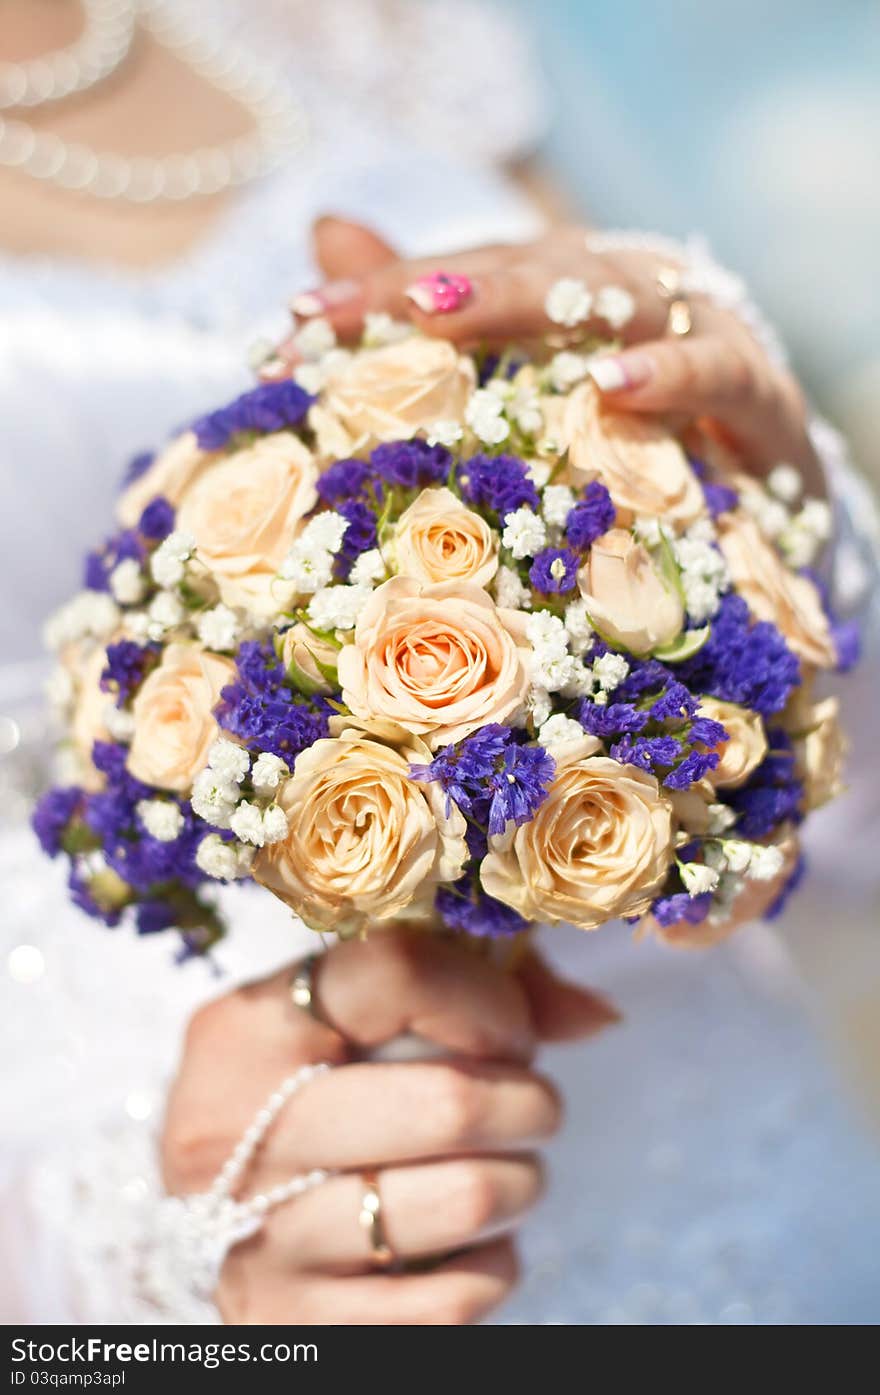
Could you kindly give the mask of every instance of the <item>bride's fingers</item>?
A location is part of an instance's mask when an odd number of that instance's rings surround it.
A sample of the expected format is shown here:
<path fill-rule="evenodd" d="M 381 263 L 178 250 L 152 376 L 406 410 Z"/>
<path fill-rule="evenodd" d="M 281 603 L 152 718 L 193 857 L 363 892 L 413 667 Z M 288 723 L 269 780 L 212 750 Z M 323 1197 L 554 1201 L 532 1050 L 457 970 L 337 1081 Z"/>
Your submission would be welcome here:
<path fill-rule="evenodd" d="M 329 280 L 348 277 L 355 278 L 368 274 L 397 261 L 399 255 L 392 245 L 378 233 L 364 224 L 332 215 L 325 215 L 315 221 L 312 228 L 314 258 L 323 276 Z"/>
<path fill-rule="evenodd" d="M 500 1239 L 439 1264 L 426 1273 L 322 1279 L 311 1274 L 288 1285 L 271 1275 L 272 1282 L 255 1290 L 238 1276 L 247 1264 L 246 1246 L 230 1255 L 218 1293 L 218 1304 L 227 1322 L 368 1325 L 462 1325 L 476 1322 L 508 1297 L 519 1276 L 515 1248 L 509 1239 Z M 243 1288 L 246 1296 L 243 1302 L 239 1294 Z"/>
<path fill-rule="evenodd" d="M 395 1258 L 403 1260 L 448 1253 L 496 1235 L 516 1222 L 539 1200 L 543 1187 L 543 1171 L 536 1156 L 527 1154 L 504 1157 L 476 1157 L 382 1169 L 377 1180 L 385 1238 Z M 334 1178 L 273 1213 L 264 1248 L 266 1260 L 281 1272 L 297 1269 L 368 1271 L 372 1263 L 371 1238 L 359 1219 L 366 1186 L 362 1175 L 354 1173 Z"/>
<path fill-rule="evenodd" d="M 281 1114 L 258 1161 L 257 1186 L 318 1167 L 334 1170 L 351 1170 L 475 1151 L 480 1152 L 527 1147 L 556 1133 L 562 1119 L 559 1095 L 549 1081 L 521 1067 L 496 1064 L 430 1061 L 388 1064 L 376 1063 L 347 1065 L 311 1082 L 291 1099 Z"/>
<path fill-rule="evenodd" d="M 551 1042 L 571 1041 L 591 1036 L 622 1020 L 622 1015 L 610 1000 L 596 991 L 562 979 L 534 953 L 529 953 L 517 970 L 517 976 L 526 993 L 536 1033 L 540 1040 Z"/>

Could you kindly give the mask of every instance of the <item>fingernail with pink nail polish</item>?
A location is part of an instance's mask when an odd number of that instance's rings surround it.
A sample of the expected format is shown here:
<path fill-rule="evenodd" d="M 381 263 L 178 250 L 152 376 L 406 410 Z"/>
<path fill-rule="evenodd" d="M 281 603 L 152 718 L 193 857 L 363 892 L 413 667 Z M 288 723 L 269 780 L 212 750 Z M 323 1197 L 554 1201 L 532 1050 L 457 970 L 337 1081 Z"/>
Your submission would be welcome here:
<path fill-rule="evenodd" d="M 421 277 L 406 289 L 405 294 L 423 313 L 430 315 L 458 311 L 473 295 L 473 284 L 467 276 L 438 271 Z"/>
<path fill-rule="evenodd" d="M 311 318 L 325 313 L 329 310 L 334 310 L 354 299 L 359 295 L 361 288 L 360 283 L 351 279 L 342 279 L 329 282 L 317 289 L 301 293 L 292 300 L 290 308 L 294 314 L 302 318 Z"/>
<path fill-rule="evenodd" d="M 636 388 L 647 382 L 652 375 L 653 367 L 650 359 L 645 355 L 630 354 L 625 356 L 605 355 L 596 358 L 589 364 L 589 373 L 596 385 L 602 392 L 609 393 Z"/>

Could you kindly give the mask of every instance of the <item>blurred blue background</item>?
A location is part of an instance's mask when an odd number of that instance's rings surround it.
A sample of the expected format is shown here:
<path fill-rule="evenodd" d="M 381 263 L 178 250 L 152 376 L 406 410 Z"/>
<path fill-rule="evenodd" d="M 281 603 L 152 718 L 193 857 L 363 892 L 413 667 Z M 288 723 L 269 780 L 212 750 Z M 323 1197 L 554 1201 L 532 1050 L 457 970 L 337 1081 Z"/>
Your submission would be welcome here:
<path fill-rule="evenodd" d="M 718 257 L 746 275 L 761 303 L 782 326 L 812 391 L 850 435 L 862 465 L 880 482 L 880 7 L 875 0 L 617 0 L 613 5 L 584 0 L 506 0 L 528 26 L 551 86 L 552 123 L 545 156 L 581 210 L 605 226 L 657 227 L 675 235 L 697 230 L 707 234 Z"/>

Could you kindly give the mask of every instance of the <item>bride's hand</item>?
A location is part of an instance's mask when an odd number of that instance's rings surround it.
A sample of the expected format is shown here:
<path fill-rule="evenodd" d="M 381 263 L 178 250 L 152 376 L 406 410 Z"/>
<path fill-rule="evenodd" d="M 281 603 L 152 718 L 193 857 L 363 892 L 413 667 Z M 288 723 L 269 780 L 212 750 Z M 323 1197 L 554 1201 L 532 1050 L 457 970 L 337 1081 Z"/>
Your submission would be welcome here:
<path fill-rule="evenodd" d="M 171 1093 L 161 1149 L 168 1190 L 180 1194 L 205 1191 L 264 1101 L 297 1066 L 326 1059 L 339 1065 L 289 1099 L 259 1152 L 244 1192 L 248 1195 L 317 1167 L 341 1174 L 270 1212 L 261 1233 L 229 1252 L 216 1299 L 227 1323 L 461 1323 L 474 1321 L 505 1298 L 516 1279 L 516 1260 L 509 1232 L 541 1194 L 541 1164 L 533 1149 L 560 1127 L 560 1103 L 553 1086 L 528 1066 L 538 1037 L 560 1039 L 588 1035 L 617 1019 L 603 998 L 559 981 L 531 955 L 517 974 L 505 973 L 460 947 L 426 936 L 383 931 L 366 940 L 337 945 L 315 963 L 314 1000 L 321 1021 L 292 1005 L 290 969 L 220 998 L 200 1010 L 191 1022 L 179 1075 Z M 368 1236 L 358 1220 L 364 1189 L 363 1168 L 377 1169 L 387 1241 L 399 1261 L 437 1261 L 412 1273 L 373 1273 Z M 358 1061 L 358 1055 L 410 1030 L 454 1054 L 452 1059 L 390 1063 Z"/>
<path fill-rule="evenodd" d="M 315 226 L 316 257 L 328 281 L 293 304 L 327 316 L 343 339 L 357 333 L 367 311 L 383 311 L 414 322 L 425 333 L 469 345 L 536 338 L 559 328 L 546 316 L 545 301 L 550 288 L 559 278 L 578 277 L 594 290 L 606 285 L 622 286 L 633 298 L 636 313 L 622 329 L 624 350 L 606 357 L 595 381 L 608 400 L 630 411 L 677 413 L 714 419 L 725 439 L 742 452 L 746 466 L 762 472 L 783 460 L 800 468 L 810 492 L 825 493 L 823 475 L 809 437 L 805 403 L 795 376 L 775 365 L 742 321 L 733 312 L 718 308 L 700 296 L 691 297 L 692 331 L 685 337 L 666 336 L 668 303 L 659 292 L 658 274 L 670 261 L 641 250 L 590 251 L 585 227 L 559 226 L 529 245 L 491 246 L 418 260 L 404 260 L 367 228 L 328 217 Z M 407 294 L 418 278 L 437 269 L 465 275 L 474 289 L 469 299 L 453 312 L 425 313 Z M 595 318 L 585 326 L 610 333 L 607 323 Z"/>

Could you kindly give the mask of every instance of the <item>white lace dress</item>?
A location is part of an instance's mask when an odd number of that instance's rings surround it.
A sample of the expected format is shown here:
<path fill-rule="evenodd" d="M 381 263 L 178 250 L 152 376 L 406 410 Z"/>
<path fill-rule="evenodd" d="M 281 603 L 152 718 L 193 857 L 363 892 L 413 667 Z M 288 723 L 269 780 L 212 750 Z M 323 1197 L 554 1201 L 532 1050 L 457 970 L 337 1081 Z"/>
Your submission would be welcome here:
<path fill-rule="evenodd" d="M 407 151 L 365 117 L 387 90 L 389 53 L 376 47 L 372 86 L 354 107 L 329 98 L 311 71 L 319 112 L 317 140 L 293 168 L 242 199 L 201 248 L 171 270 L 134 276 L 48 262 L 0 261 L 0 477 L 3 499 L 0 713 L 2 1029 L 6 1039 L 0 1117 L 3 1139 L 3 1319 L 39 1321 L 154 1321 L 137 1281 L 158 1194 L 151 1140 L 187 1016 L 201 999 L 298 954 L 288 917 L 258 892 L 229 892 L 234 932 L 218 954 L 219 975 L 200 962 L 177 968 L 170 941 L 99 928 L 67 905 L 60 871 L 40 858 L 25 822 L 29 795 L 45 776 L 45 722 L 39 700 L 38 622 L 75 586 L 80 557 L 110 519 L 110 498 L 124 460 L 183 420 L 242 388 L 246 345 L 256 334 L 283 328 L 276 306 L 309 279 L 305 233 L 314 212 L 333 209 L 368 219 L 410 251 L 531 233 L 535 217 L 487 167 L 437 153 L 460 128 L 433 127 L 427 101 L 414 125 L 433 153 Z M 876 1253 L 880 1229 L 878 1154 L 830 1059 L 823 1031 L 869 991 L 880 1004 L 880 966 L 870 937 L 870 821 L 877 800 L 869 779 L 846 811 L 815 822 L 815 879 L 778 937 L 758 927 L 704 957 L 633 946 L 619 926 L 594 936 L 545 931 L 544 948 L 583 980 L 596 982 L 620 1004 L 627 1021 L 595 1044 L 547 1053 L 546 1066 L 561 1082 L 568 1101 L 568 1129 L 551 1151 L 551 1195 L 524 1233 L 525 1281 L 500 1320 L 531 1322 L 831 1322 L 876 1320 L 880 1313 Z M 510 153 L 534 128 L 538 105 L 522 101 L 524 79 L 494 94 L 481 156 Z M 809 998 L 788 945 L 812 962 L 834 936 L 823 977 L 835 990 L 818 1005 Z M 459 62 L 450 114 L 459 120 L 484 78 Z M 870 682 L 854 698 L 854 719 L 869 712 Z M 310 69 L 295 45 L 289 63 L 297 75 Z M 480 53 L 479 28 L 457 53 Z"/>

